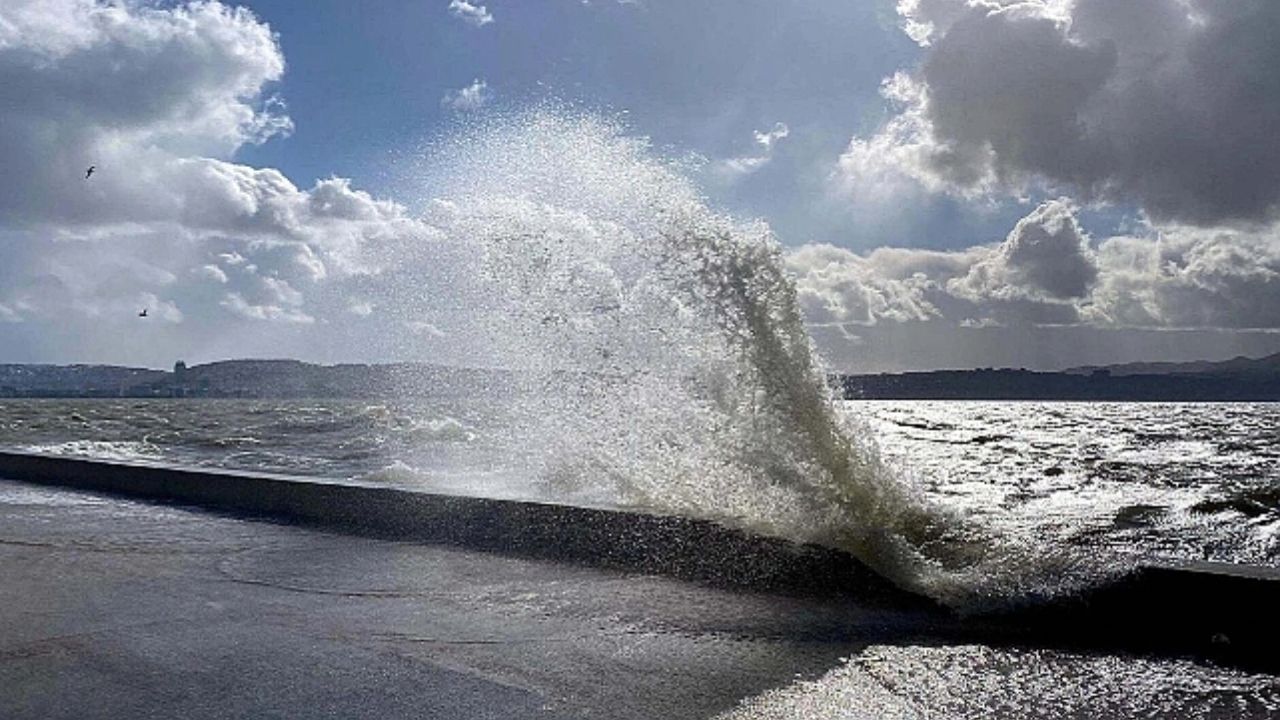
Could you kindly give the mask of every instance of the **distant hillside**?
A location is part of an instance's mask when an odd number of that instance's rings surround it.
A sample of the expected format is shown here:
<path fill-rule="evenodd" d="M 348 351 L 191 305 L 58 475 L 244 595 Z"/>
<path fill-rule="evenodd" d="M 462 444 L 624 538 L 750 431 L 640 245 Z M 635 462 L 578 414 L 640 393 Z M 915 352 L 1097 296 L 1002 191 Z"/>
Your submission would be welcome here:
<path fill-rule="evenodd" d="M 1023 370 L 981 370 L 844 376 L 839 381 L 846 399 L 1019 400 L 1140 401 L 1280 401 L 1280 374 L 1264 375 L 1138 375 L 1114 376 L 1101 373 L 1088 375 L 1059 373 L 1040 373 Z"/>
<path fill-rule="evenodd" d="M 1219 362 L 1166 363 L 1134 363 L 1112 366 L 1076 368 L 1062 372 L 1036 372 L 1024 370 L 992 369 L 844 376 L 839 379 L 847 399 L 1079 400 L 1086 401 L 1280 401 L 1280 354 L 1259 359 L 1240 358 Z"/>
<path fill-rule="evenodd" d="M 1101 371 L 1114 376 L 1152 375 L 1213 375 L 1236 374 L 1267 374 L 1280 373 L 1280 353 L 1260 358 L 1249 358 L 1241 356 L 1225 361 L 1203 361 L 1176 363 L 1168 362 L 1143 362 L 1103 366 L 1086 366 L 1063 371 L 1069 374 L 1090 374 Z"/>
<path fill-rule="evenodd" d="M 96 365 L 0 365 L 0 397 L 211 397 L 234 398 L 365 398 L 432 394 L 440 392 L 482 392 L 506 382 L 506 376 L 500 372 L 411 363 L 371 365 L 355 364 L 319 365 L 292 360 L 234 360 L 189 367 L 180 363 L 171 371 Z"/>
<path fill-rule="evenodd" d="M 89 391 L 94 394 L 118 396 L 137 386 L 161 381 L 171 373 L 151 369 L 79 364 L 67 366 L 7 364 L 0 366 L 0 397 L 27 396 L 77 396 Z"/>
<path fill-rule="evenodd" d="M 98 365 L 0 365 L 0 397 L 142 397 L 277 398 L 383 398 L 492 393 L 500 395 L 511 382 L 510 373 L 413 363 L 320 365 L 291 360 L 235 360 L 188 367 L 180 363 L 171 371 Z M 1062 373 L 988 369 L 843 376 L 834 379 L 849 399 L 947 399 L 1135 401 L 1280 401 L 1280 354 L 1260 359 L 1239 358 L 1223 362 L 1185 363 L 1137 363 L 1105 367 L 1076 368 Z"/>

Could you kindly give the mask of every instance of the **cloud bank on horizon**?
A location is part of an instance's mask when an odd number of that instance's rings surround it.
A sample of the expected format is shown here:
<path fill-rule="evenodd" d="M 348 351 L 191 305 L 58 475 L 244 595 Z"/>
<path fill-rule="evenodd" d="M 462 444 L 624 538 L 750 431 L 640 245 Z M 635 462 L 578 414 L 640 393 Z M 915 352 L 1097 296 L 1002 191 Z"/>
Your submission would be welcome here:
<path fill-rule="evenodd" d="M 1003 240 L 948 250 L 909 236 L 874 250 L 823 243 L 796 245 L 787 252 L 805 310 L 825 348 L 842 364 L 855 363 L 877 341 L 876 368 L 918 366 L 921 343 L 994 333 L 1009 343 L 1060 331 L 1062 356 L 1024 362 L 1057 367 L 1100 358 L 1066 353 L 1084 331 L 1149 334 L 1189 330 L 1176 353 L 1164 341 L 1126 346 L 1132 353 L 1212 354 L 1244 338 L 1262 348 L 1280 328 L 1280 92 L 1280 5 L 1260 0 L 900 0 L 896 9 L 903 31 L 919 46 L 918 62 L 886 78 L 879 91 L 894 110 L 877 130 L 856 136 L 839 156 L 796 172 L 826 174 L 830 199 L 864 211 L 916 203 L 924 212 L 941 197 L 973 208 L 1026 206 Z M 378 359 L 404 349 L 372 341 L 381 322 L 432 329 L 415 335 L 430 347 L 445 347 L 449 332 L 430 319 L 384 315 L 366 288 L 402 260 L 403 248 L 439 236 L 435 227 L 397 200 L 379 198 L 336 176 L 300 189 L 281 171 L 236 161 L 244 149 L 287 139 L 295 126 L 277 89 L 287 69 L 279 37 L 251 11 L 214 2 L 171 5 L 90 0 L 12 0 L 0 7 L 0 227 L 0 361 L 91 359 L 159 364 L 181 352 L 192 358 L 271 353 L 325 360 Z M 802 122 L 770 118 L 745 150 L 710 163 L 714 183 L 737 183 L 780 170 L 782 152 L 805 142 Z M 487 6 L 454 0 L 439 7 L 441 18 L 481 35 L 502 25 Z M 1017 363 L 1019 357 L 932 346 L 928 365 Z M 493 97 L 488 82 L 479 78 L 438 101 L 451 112 L 479 110 Z M 1115 207 L 1133 217 L 1104 233 L 1086 233 L 1084 215 Z M 133 316 L 143 306 L 154 316 L 143 336 Z"/>

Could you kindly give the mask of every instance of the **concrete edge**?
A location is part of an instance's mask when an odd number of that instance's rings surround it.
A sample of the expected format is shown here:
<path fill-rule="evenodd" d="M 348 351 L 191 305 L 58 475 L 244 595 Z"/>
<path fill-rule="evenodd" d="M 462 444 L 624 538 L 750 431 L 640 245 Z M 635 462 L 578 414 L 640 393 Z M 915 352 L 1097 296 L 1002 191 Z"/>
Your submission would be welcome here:
<path fill-rule="evenodd" d="M 1137 567 L 1133 572 L 1111 584 L 1102 586 L 1082 595 L 983 619 L 998 627 L 1007 622 L 1054 646 L 1083 650 L 1110 649 L 1203 659 L 1260 672 L 1280 675 L 1280 569 L 1207 562 L 1155 561 Z"/>

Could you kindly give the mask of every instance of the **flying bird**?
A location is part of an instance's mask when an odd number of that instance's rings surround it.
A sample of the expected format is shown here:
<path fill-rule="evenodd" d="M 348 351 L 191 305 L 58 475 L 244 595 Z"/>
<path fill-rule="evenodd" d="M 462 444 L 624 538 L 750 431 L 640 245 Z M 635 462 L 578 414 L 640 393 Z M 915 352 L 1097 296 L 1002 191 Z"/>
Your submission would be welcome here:
<path fill-rule="evenodd" d="M 138 313 L 138 317 L 143 318 L 147 318 L 148 316 L 148 310 L 149 309 L 145 308 Z"/>
<path fill-rule="evenodd" d="M 87 169 L 85 176 L 86 180 L 90 178 L 95 171 L 96 167 L 95 165 L 90 165 Z"/>

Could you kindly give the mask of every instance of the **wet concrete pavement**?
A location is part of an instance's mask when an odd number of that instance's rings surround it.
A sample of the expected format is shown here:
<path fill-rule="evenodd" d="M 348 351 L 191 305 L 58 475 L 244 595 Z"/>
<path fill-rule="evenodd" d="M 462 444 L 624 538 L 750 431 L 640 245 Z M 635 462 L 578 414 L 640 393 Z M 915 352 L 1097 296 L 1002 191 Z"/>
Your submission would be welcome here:
<path fill-rule="evenodd" d="M 869 641 L 902 626 L 899 613 L 836 601 L 713 589 L 675 580 L 436 546 L 362 538 L 175 507 L 0 480 L 0 718 L 191 718 L 260 717 L 499 718 L 533 717 L 703 718 L 731 708 L 746 697 L 826 672 Z"/>

